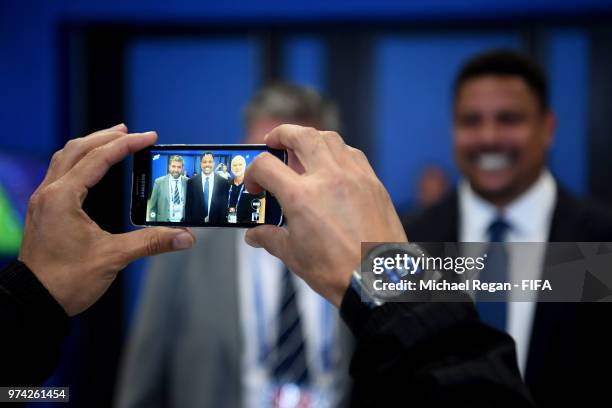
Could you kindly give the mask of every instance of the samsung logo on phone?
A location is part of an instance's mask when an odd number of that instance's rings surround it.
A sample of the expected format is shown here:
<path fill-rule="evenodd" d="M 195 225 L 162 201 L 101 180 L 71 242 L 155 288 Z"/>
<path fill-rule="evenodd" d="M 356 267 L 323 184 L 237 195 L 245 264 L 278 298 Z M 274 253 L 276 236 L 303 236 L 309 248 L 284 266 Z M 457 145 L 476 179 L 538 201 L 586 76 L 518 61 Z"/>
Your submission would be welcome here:
<path fill-rule="evenodd" d="M 145 188 L 146 178 L 146 174 L 141 174 L 139 178 L 138 183 L 139 183 L 137 189 L 140 198 L 145 198 Z"/>

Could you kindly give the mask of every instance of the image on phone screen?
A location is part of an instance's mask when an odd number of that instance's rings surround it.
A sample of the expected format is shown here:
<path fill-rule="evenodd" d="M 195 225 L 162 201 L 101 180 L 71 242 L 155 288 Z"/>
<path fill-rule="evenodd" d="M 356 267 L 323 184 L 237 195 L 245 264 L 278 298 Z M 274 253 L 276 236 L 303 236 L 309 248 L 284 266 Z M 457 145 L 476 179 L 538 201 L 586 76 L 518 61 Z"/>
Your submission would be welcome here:
<path fill-rule="evenodd" d="M 164 225 L 232 227 L 250 227 L 265 223 L 279 225 L 282 220 L 282 212 L 275 198 L 266 192 L 252 193 L 245 187 L 244 178 L 246 169 L 256 156 L 264 152 L 270 152 L 286 162 L 285 151 L 270 149 L 264 145 L 209 145 L 171 146 L 157 145 L 136 154 L 134 164 L 134 179 L 132 199 L 132 220 L 137 225 Z"/>

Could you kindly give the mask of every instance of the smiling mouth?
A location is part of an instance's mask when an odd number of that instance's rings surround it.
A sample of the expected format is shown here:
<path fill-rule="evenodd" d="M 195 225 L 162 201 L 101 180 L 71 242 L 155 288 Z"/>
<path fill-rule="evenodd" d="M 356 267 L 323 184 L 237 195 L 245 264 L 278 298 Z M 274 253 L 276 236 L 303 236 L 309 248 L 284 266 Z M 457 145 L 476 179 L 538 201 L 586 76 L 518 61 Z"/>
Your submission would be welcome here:
<path fill-rule="evenodd" d="M 513 155 L 508 153 L 496 152 L 489 152 L 487 153 L 482 153 L 476 156 L 475 161 L 476 166 L 480 170 L 489 172 L 506 170 L 513 164 L 514 160 Z"/>

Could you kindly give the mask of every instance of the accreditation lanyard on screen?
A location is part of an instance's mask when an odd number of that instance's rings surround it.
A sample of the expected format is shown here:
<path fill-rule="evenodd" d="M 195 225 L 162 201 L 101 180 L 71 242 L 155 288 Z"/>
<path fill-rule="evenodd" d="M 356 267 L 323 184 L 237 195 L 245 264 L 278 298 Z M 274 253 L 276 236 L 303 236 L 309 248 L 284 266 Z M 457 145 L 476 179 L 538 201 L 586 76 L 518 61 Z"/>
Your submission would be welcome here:
<path fill-rule="evenodd" d="M 272 350 L 273 345 L 268 344 L 266 333 L 266 312 L 263 290 L 261 272 L 259 262 L 254 262 L 258 265 L 253 265 L 254 295 L 256 328 L 257 336 L 258 358 L 259 364 L 266 365 L 269 354 Z M 324 372 L 331 371 L 333 363 L 332 359 L 333 337 L 333 306 L 327 301 L 321 297 L 319 302 L 320 306 L 321 320 L 321 343 L 319 352 L 320 356 L 321 365 Z"/>
<path fill-rule="evenodd" d="M 237 209 L 239 205 L 244 188 L 244 183 L 243 183 L 240 188 L 238 195 L 238 196 L 235 207 L 233 207 Z M 227 207 L 228 209 L 230 208 L 230 204 L 231 196 L 234 185 L 233 183 L 230 187 L 228 195 L 227 203 Z"/>

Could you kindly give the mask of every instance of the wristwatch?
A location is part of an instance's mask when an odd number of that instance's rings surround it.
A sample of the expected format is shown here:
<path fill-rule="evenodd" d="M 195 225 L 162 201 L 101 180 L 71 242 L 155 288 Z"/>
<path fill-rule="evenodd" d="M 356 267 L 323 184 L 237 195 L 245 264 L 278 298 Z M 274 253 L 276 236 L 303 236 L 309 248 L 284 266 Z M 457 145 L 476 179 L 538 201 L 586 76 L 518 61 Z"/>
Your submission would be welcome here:
<path fill-rule="evenodd" d="M 410 280 L 415 282 L 424 278 L 425 271 L 419 268 L 415 270 L 383 268 L 383 272 L 373 273 L 373 265 L 375 265 L 375 259 L 392 257 L 393 258 L 406 256 L 415 259 L 419 257 L 426 257 L 427 255 L 421 247 L 413 243 L 385 243 L 376 246 L 367 252 L 359 268 L 352 273 L 351 286 L 357 293 L 368 307 L 373 308 L 382 305 L 387 302 L 394 301 L 403 300 L 403 296 L 408 289 L 407 285 Z M 393 284 L 393 289 L 389 289 L 389 284 Z"/>

